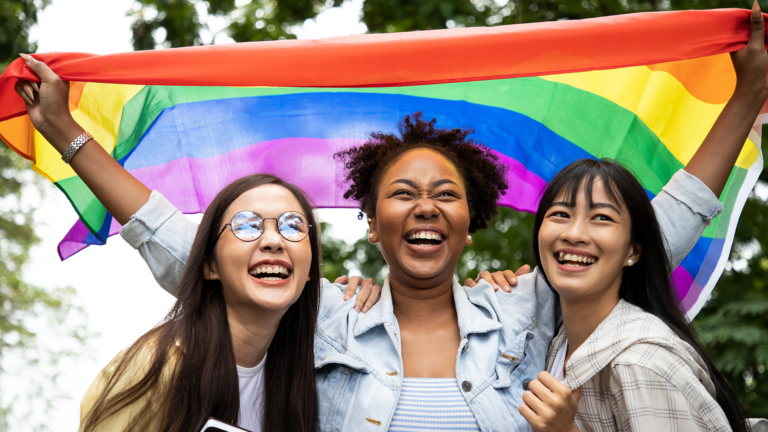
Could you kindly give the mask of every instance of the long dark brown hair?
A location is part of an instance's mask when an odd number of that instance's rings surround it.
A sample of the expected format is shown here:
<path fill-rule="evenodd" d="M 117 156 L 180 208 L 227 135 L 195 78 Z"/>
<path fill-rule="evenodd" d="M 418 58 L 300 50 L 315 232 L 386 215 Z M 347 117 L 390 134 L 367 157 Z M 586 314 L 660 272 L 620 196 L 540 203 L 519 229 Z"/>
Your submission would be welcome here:
<path fill-rule="evenodd" d="M 620 298 L 659 318 L 681 339 L 692 347 L 705 362 L 709 375 L 716 389 L 716 400 L 725 413 L 733 431 L 739 432 L 748 430 L 743 409 L 738 399 L 707 355 L 693 327 L 687 319 L 679 305 L 679 300 L 671 280 L 672 271 L 656 214 L 643 188 L 631 172 L 616 161 L 583 159 L 570 164 L 555 176 L 543 194 L 539 205 L 534 224 L 533 238 L 537 239 L 546 213 L 560 194 L 564 194 L 566 201 L 575 206 L 579 194 L 582 190 L 591 205 L 594 181 L 600 180 L 609 199 L 627 209 L 631 223 L 631 241 L 641 246 L 642 258 L 633 266 L 625 267 L 619 291 Z M 534 240 L 533 245 L 534 257 L 541 274 L 550 286 L 542 265 L 538 241 Z"/>
<path fill-rule="evenodd" d="M 314 217 L 311 198 L 296 186 L 271 175 L 259 174 L 241 178 L 222 190 L 206 210 L 194 241 L 185 271 L 177 289 L 178 299 L 161 324 L 142 336 L 115 361 L 114 370 L 87 417 L 84 430 L 92 432 L 97 425 L 122 409 L 134 403 L 141 404 L 125 430 L 132 431 L 158 430 L 165 432 L 183 432 L 198 431 L 209 416 L 236 425 L 240 407 L 238 378 L 225 301 L 220 280 L 205 280 L 203 270 L 220 229 L 225 211 L 236 198 L 255 187 L 270 184 L 281 186 L 293 193 L 312 227 L 309 236 L 312 252 L 310 278 L 297 301 L 291 305 L 281 320 L 269 348 L 266 362 L 262 430 L 267 431 L 312 432 L 316 429 L 318 414 L 313 349 L 313 341 L 319 305 L 321 277 L 321 250 L 317 223 Z"/>

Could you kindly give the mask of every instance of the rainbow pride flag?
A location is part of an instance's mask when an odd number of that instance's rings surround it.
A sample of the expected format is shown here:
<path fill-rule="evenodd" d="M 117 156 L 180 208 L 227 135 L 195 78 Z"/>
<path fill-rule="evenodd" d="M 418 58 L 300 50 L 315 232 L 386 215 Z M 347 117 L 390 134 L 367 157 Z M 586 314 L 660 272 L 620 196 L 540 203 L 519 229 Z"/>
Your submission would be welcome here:
<path fill-rule="evenodd" d="M 295 41 L 251 43 L 105 55 L 55 53 L 34 55 L 71 83 L 70 109 L 74 117 L 116 160 L 150 188 L 160 191 L 184 213 L 202 213 L 218 191 L 234 179 L 256 172 L 271 172 L 307 189 L 320 207 L 354 207 L 356 203 L 344 201 L 339 167 L 331 157 L 337 151 L 364 142 L 372 131 L 395 132 L 398 119 L 420 110 L 428 118 L 436 117 L 439 128 L 474 127 L 474 138 L 491 148 L 509 167 L 508 178 L 511 188 L 498 204 L 534 213 L 540 194 L 559 169 L 579 158 L 615 158 L 634 170 L 651 199 L 693 155 L 735 89 L 735 76 L 728 53 L 746 46 L 749 10 L 729 10 L 634 14 L 590 20 Z M 90 245 L 101 245 L 121 228 L 56 152 L 33 128 L 13 87 L 18 78 L 38 80 L 18 59 L 0 77 L 0 138 L 34 165 L 34 169 L 51 180 L 69 199 L 81 218 L 58 245 L 62 260 Z M 698 312 L 723 270 L 729 254 L 739 214 L 762 169 L 760 125 L 768 119 L 762 114 L 742 151 L 721 198 L 725 208 L 674 273 L 682 303 L 691 318 Z"/>

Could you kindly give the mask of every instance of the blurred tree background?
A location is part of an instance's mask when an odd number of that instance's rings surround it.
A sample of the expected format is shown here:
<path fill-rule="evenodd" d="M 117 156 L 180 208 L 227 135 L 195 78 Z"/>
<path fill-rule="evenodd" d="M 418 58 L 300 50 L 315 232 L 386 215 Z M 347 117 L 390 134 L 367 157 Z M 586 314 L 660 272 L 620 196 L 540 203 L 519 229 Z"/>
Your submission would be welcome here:
<path fill-rule="evenodd" d="M 726 376 L 751 417 L 768 417 L 768 257 L 768 174 L 764 173 L 742 212 L 730 261 L 712 296 L 694 322 L 716 365 Z M 342 0 L 137 0 L 133 8 L 127 12 L 132 19 L 133 47 L 137 50 L 200 45 L 223 34 L 238 42 L 295 39 L 294 28 L 328 9 L 342 5 Z M 361 19 L 371 33 L 395 32 L 477 26 L 489 26 L 568 19 L 579 19 L 642 11 L 650 11 L 731 7 L 750 8 L 749 0 L 484 0 L 362 0 Z M 24 319 L 34 312 L 51 311 L 50 316 L 62 317 L 73 309 L 66 290 L 50 293 L 24 283 L 19 277 L 31 247 L 39 241 L 27 224 L 33 209 L 22 208 L 20 198 L 25 184 L 37 188 L 34 177 L 19 156 L 3 145 L 0 149 L 0 308 L 0 364 L 10 350 L 34 347 L 35 334 L 25 326 Z M 484 232 L 475 233 L 473 246 L 465 250 L 457 270 L 460 277 L 474 277 L 480 269 L 516 269 L 524 264 L 532 264 L 531 247 L 532 216 L 501 207 L 499 214 Z M 36 13 L 47 5 L 50 0 L 1 0 L 0 9 L 0 71 L 20 52 L 34 52 L 36 47 L 29 39 L 29 28 L 36 23 Z M 362 238 L 352 246 L 324 234 L 324 273 L 330 280 L 351 270 L 381 280 L 387 271 L 379 249 Z M 0 407 L 0 430 L 6 430 L 3 420 L 8 408 Z M 212 21 L 225 22 L 215 30 Z M 768 9 L 768 1 L 762 0 L 763 10 Z"/>
<path fill-rule="evenodd" d="M 764 192 L 751 195 L 741 218 L 730 262 L 711 298 L 694 322 L 716 365 L 725 374 L 751 417 L 768 417 L 768 272 L 768 208 L 768 174 L 764 174 L 755 190 Z M 478 26 L 485 26 L 586 18 L 645 11 L 722 8 L 726 7 L 751 8 L 750 0 L 425 0 L 415 1 L 393 0 L 362 0 L 361 20 L 370 33 L 396 32 Z M 132 12 L 135 50 L 202 44 L 201 32 L 211 31 L 202 16 L 224 18 L 228 23 L 222 31 L 237 42 L 296 38 L 291 29 L 327 9 L 342 4 L 339 0 L 210 0 L 140 0 Z M 475 276 L 479 270 L 516 269 L 525 264 L 532 264 L 531 238 L 533 215 L 521 213 L 503 207 L 486 231 L 474 234 L 474 244 L 465 250 L 457 270 L 459 277 Z M 388 271 L 379 249 L 362 238 L 352 246 L 324 235 L 324 273 L 329 280 L 353 270 L 381 281 Z M 768 2 L 762 0 L 763 11 L 768 7 Z M 215 41 L 216 34 L 208 36 Z"/>
<path fill-rule="evenodd" d="M 30 412 L 20 412 L 18 405 L 11 403 L 27 397 L 27 406 L 34 404 L 48 409 L 57 399 L 67 397 L 66 392 L 59 391 L 55 386 L 61 360 L 77 355 L 87 339 L 82 310 L 71 303 L 75 291 L 70 287 L 48 290 L 25 282 L 22 277 L 25 265 L 29 259 L 30 249 L 40 242 L 33 224 L 34 202 L 41 201 L 45 193 L 54 189 L 49 182 L 29 169 L 30 165 L 7 146 L 0 144 L 0 396 L 13 397 L 11 401 L 0 399 L 0 430 L 10 430 L 9 417 L 25 418 L 25 423 L 36 430 L 47 430 L 44 418 L 30 418 Z M 29 39 L 29 30 L 37 21 L 37 13 L 49 4 L 51 0 L 1 0 L 0 5 L 0 67 L 0 73 L 21 53 L 35 52 L 38 46 Z M 35 371 L 24 387 L 9 388 L 5 379 L 8 371 L 20 367 Z M 43 328 L 46 335 L 45 341 L 40 339 L 39 334 Z M 28 199 L 34 195 L 39 199 Z"/>

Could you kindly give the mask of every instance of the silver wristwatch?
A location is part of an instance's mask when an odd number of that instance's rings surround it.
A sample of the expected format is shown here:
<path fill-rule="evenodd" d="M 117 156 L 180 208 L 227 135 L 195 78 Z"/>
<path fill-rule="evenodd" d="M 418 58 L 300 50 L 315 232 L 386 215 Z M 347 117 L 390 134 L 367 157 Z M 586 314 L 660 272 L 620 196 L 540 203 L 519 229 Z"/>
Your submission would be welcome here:
<path fill-rule="evenodd" d="M 68 165 L 70 161 L 75 154 L 86 142 L 90 141 L 93 137 L 90 133 L 86 132 L 78 136 L 68 147 L 62 156 L 62 160 Z"/>

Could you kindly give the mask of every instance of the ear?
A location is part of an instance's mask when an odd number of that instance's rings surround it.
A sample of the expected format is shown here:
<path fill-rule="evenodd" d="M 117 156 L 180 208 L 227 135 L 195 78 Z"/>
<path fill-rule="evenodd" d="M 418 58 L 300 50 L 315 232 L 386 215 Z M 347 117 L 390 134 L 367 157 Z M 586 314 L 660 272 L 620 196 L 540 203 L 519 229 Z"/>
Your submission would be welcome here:
<path fill-rule="evenodd" d="M 203 267 L 204 277 L 207 280 L 218 280 L 220 279 L 218 275 L 217 264 L 215 260 L 208 260 L 206 259 L 204 263 L 204 269 Z"/>
<path fill-rule="evenodd" d="M 472 245 L 473 241 L 472 236 L 469 234 L 468 234 L 465 241 L 465 246 L 469 246 Z"/>
<path fill-rule="evenodd" d="M 372 216 L 368 218 L 369 231 L 368 238 L 369 243 L 373 244 L 378 243 L 378 235 L 376 227 L 376 220 L 375 216 Z"/>
<path fill-rule="evenodd" d="M 637 243 L 633 242 L 630 246 L 629 252 L 626 260 L 625 265 L 629 265 L 630 259 L 633 263 L 632 265 L 636 264 L 640 260 L 642 253 L 642 247 Z"/>

